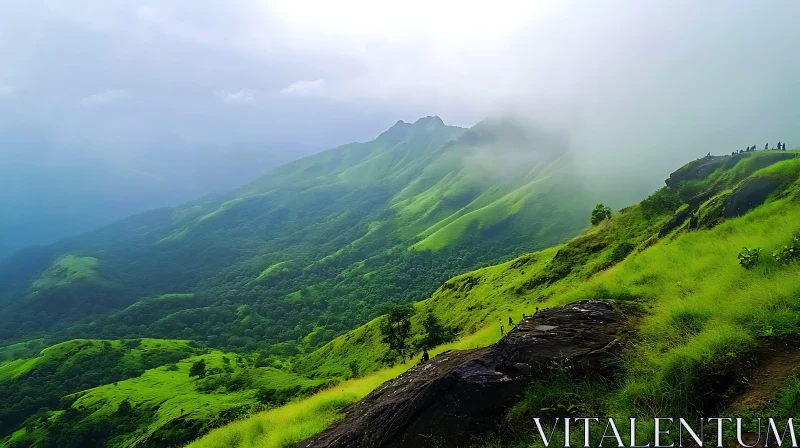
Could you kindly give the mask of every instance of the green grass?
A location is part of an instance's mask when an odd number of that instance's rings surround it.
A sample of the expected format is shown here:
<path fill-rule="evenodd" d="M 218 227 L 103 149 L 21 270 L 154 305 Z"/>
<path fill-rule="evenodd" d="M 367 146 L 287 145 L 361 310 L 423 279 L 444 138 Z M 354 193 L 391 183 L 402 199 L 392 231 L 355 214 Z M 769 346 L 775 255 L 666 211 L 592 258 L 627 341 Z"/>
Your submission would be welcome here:
<path fill-rule="evenodd" d="M 342 417 L 341 409 L 358 400 L 381 384 L 406 370 L 408 366 L 399 366 L 376 373 L 363 378 L 352 379 L 307 398 L 296 401 L 276 409 L 263 412 L 213 431 L 204 437 L 189 445 L 190 448 L 228 448 L 251 447 L 287 447 L 319 432 Z"/>
<path fill-rule="evenodd" d="M 113 349 L 123 349 L 123 342 L 118 340 L 109 341 L 85 339 L 76 339 L 54 345 L 41 350 L 37 356 L 29 358 L 23 358 L 8 362 L 0 363 L 0 381 L 15 378 L 32 371 L 41 366 L 56 363 L 61 370 L 81 362 L 83 358 L 102 352 L 106 343 Z M 141 364 L 143 354 L 147 353 L 189 350 L 188 341 L 170 340 L 145 338 L 139 340 L 140 344 L 134 349 L 125 350 L 121 363 L 135 368 Z"/>
<path fill-rule="evenodd" d="M 251 359 L 232 353 L 213 351 L 188 358 L 171 365 L 167 365 L 145 371 L 141 376 L 75 393 L 67 398 L 74 400 L 71 407 L 90 414 L 83 421 L 95 421 L 99 424 L 114 414 L 122 402 L 127 401 L 134 409 L 146 409 L 153 417 L 147 426 L 138 428 L 114 443 L 123 446 L 146 446 L 151 438 L 158 437 L 172 425 L 178 423 L 184 425 L 197 423 L 196 430 L 202 434 L 212 428 L 228 422 L 232 416 L 246 415 L 261 406 L 256 398 L 256 391 L 261 388 L 285 390 L 297 387 L 302 391 L 324 386 L 327 381 L 310 379 L 270 367 L 254 367 Z M 200 359 L 205 361 L 208 374 L 203 378 L 189 377 L 189 368 Z M 232 380 L 237 377 L 241 380 L 233 390 Z M 142 346 L 156 341 L 143 340 Z"/>
<path fill-rule="evenodd" d="M 133 405 L 154 410 L 155 419 L 149 426 L 134 434 L 130 434 L 128 441 L 131 447 L 143 442 L 154 433 L 182 415 L 187 419 L 203 421 L 212 427 L 225 412 L 234 409 L 256 405 L 253 389 L 240 392 L 214 393 L 202 393 L 197 391 L 197 379 L 189 377 L 189 369 L 193 363 L 201 358 L 205 360 L 208 368 L 221 368 L 225 365 L 222 358 L 227 356 L 235 360 L 236 355 L 227 354 L 217 351 L 193 357 L 176 363 L 177 370 L 170 370 L 165 366 L 146 371 L 142 376 L 80 392 L 72 396 L 75 400 L 72 407 L 92 411 L 90 418 L 99 419 L 115 412 L 121 402 L 127 400 Z"/>
<path fill-rule="evenodd" d="M 448 349 L 467 349 L 489 345 L 500 339 L 500 323 L 541 309 L 585 299 L 629 301 L 643 305 L 636 341 L 624 354 L 625 364 L 617 383 L 602 384 L 602 394 L 586 395 L 583 384 L 566 385 L 557 382 L 535 390 L 509 415 L 509 425 L 539 406 L 576 403 L 585 408 L 622 417 L 633 415 L 690 415 L 698 410 L 698 391 L 728 363 L 734 363 L 753 346 L 758 334 L 791 334 L 800 332 L 800 264 L 779 265 L 769 256 L 800 230 L 799 158 L 769 165 L 770 153 L 747 155 L 734 166 L 721 169 L 695 185 L 702 190 L 712 188 L 719 195 L 705 204 L 700 216 L 750 177 L 773 176 L 783 180 L 780 190 L 763 205 L 741 217 L 724 221 L 709 230 L 687 231 L 684 226 L 661 238 L 656 237 L 660 228 L 672 215 L 670 210 L 652 209 L 669 198 L 663 190 L 639 205 L 628 207 L 567 243 L 449 279 L 429 299 L 416 303 L 411 332 L 418 338 L 423 320 L 429 313 L 457 331 L 459 339 L 431 350 L 432 356 Z M 91 410 L 95 419 L 113 413 L 123 400 L 152 409 L 156 419 L 149 426 L 129 435 L 126 444 L 142 444 L 181 415 L 180 409 L 205 430 L 224 423 L 233 412 L 245 414 L 257 408 L 255 393 L 259 387 L 285 389 L 298 386 L 307 390 L 351 377 L 350 364 L 355 363 L 363 377 L 351 378 L 315 394 L 213 430 L 191 447 L 283 447 L 315 434 L 342 417 L 342 408 L 364 396 L 378 385 L 412 367 L 413 362 L 388 368 L 381 363 L 386 351 L 375 320 L 337 338 L 320 349 L 291 360 L 294 374 L 280 370 L 222 361 L 237 356 L 215 351 L 178 362 L 176 368 L 159 367 L 138 377 L 76 393 L 73 406 Z M 40 358 L 64 359 L 78 347 L 87 350 L 99 349 L 93 342 L 75 341 L 44 350 L 37 358 L 0 363 L 0 379 L 16 377 L 34 368 Z M 443 209 L 457 217 L 427 236 L 436 235 L 467 214 L 441 208 L 427 184 L 405 194 L 407 202 L 397 203 L 433 217 Z M 493 198 L 486 203 L 504 206 L 485 223 L 503 222 L 520 202 L 531 199 L 522 191 L 502 203 Z M 761 262 L 750 271 L 740 266 L 736 256 L 743 246 L 763 249 Z M 190 365 L 201 357 L 217 372 L 202 380 L 187 377 Z M 230 391 L 220 377 L 247 374 L 249 387 Z M 789 382 L 775 405 L 786 407 L 796 396 L 796 386 Z M 536 197 L 540 207 L 554 208 L 567 196 Z M 438 186 L 446 193 L 465 194 L 464 186 L 453 180 Z M 522 225 L 541 224 L 528 214 L 516 212 Z M 249 278 L 282 268 L 275 263 L 262 272 L 264 262 Z M 301 305 L 306 298 L 299 290 L 286 298 Z M 314 327 L 305 339 L 306 346 L 321 327 Z M 367 225 L 363 238 L 381 229 Z M 125 357 L 135 364 L 135 352 Z"/>
<path fill-rule="evenodd" d="M 47 289 L 70 285 L 71 284 L 96 278 L 96 272 L 99 260 L 93 257 L 81 257 L 73 255 L 65 255 L 60 257 L 49 267 L 43 272 L 39 278 L 32 283 L 32 288 L 35 290 Z"/>
<path fill-rule="evenodd" d="M 29 358 L 33 357 L 46 347 L 43 339 L 35 339 L 24 342 L 8 345 L 9 346 L 0 347 L 0 366 L 5 362 L 23 358 Z"/>
<path fill-rule="evenodd" d="M 285 261 L 277 263 L 271 265 L 262 271 L 256 279 L 262 279 L 268 277 L 273 274 L 278 272 L 288 262 Z"/>
<path fill-rule="evenodd" d="M 530 314 L 535 309 L 565 304 L 582 299 L 637 301 L 647 310 L 641 321 L 637 341 L 625 354 L 625 367 L 618 386 L 608 388 L 598 403 L 611 415 L 689 415 L 697 410 L 699 393 L 708 378 L 752 348 L 758 333 L 787 334 L 800 332 L 800 264 L 777 265 L 768 255 L 788 242 L 794 232 L 800 231 L 800 203 L 796 202 L 796 185 L 784 186 L 785 194 L 739 218 L 728 220 L 710 230 L 682 231 L 658 240 L 653 237 L 667 217 L 646 218 L 639 205 L 628 208 L 569 243 L 451 279 L 430 298 L 417 304 L 412 328 L 416 331 L 423 316 L 430 312 L 461 331 L 462 339 L 446 348 L 469 348 L 491 344 L 500 338 L 498 318 L 505 322 L 509 315 L 518 320 L 522 313 Z M 298 363 L 299 368 L 325 375 L 342 375 L 348 362 L 357 361 L 362 371 L 383 372 L 378 361 L 384 350 L 374 321 L 337 339 Z M 732 187 L 749 176 L 778 176 L 787 181 L 797 180 L 800 164 L 795 159 L 756 169 L 753 161 L 746 158 L 743 166 L 737 165 L 733 173 L 718 172 L 714 176 Z M 282 439 L 279 432 L 269 439 L 252 439 L 241 430 L 240 438 L 224 439 L 227 427 L 217 431 L 218 440 L 234 440 L 233 446 L 281 446 L 299 438 Z M 754 269 L 746 270 L 739 265 L 736 256 L 743 246 L 763 248 L 764 257 Z M 610 259 L 620 241 L 630 242 L 636 249 L 617 265 Z M 269 419 L 289 418 L 302 428 L 301 417 L 280 409 L 271 412 Z M 789 385 L 780 403 L 791 402 L 795 389 Z M 558 274 L 551 283 L 537 282 L 547 272 Z M 527 407 L 539 405 L 529 399 Z M 308 427 L 298 433 L 308 435 Z M 317 420 L 312 427 L 322 426 Z"/>

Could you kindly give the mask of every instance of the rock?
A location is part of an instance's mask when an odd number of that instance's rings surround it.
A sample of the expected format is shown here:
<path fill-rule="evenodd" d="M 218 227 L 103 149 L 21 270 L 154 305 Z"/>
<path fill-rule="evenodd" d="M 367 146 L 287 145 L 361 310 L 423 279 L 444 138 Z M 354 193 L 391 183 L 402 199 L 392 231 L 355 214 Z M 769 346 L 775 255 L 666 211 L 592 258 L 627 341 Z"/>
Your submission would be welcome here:
<path fill-rule="evenodd" d="M 677 191 L 682 181 L 701 180 L 706 178 L 719 168 L 730 169 L 743 159 L 749 156 L 752 153 L 741 153 L 736 155 L 714 156 L 701 158 L 687 164 L 671 174 L 665 181 L 666 185 L 673 190 Z M 796 157 L 798 155 L 791 153 L 774 152 L 767 154 L 760 154 L 759 157 L 753 159 L 748 167 L 750 173 L 779 162 Z"/>
<path fill-rule="evenodd" d="M 684 181 L 705 179 L 709 175 L 719 168 L 723 167 L 728 160 L 737 156 L 708 156 L 689 163 L 674 172 L 670 174 L 669 178 L 665 180 L 666 185 L 673 190 L 677 191 L 680 183 Z"/>
<path fill-rule="evenodd" d="M 769 195 L 781 185 L 780 179 L 768 177 L 755 177 L 747 180 L 741 185 L 731 194 L 726 198 L 724 209 L 724 218 L 730 218 L 744 215 L 748 211 L 764 203 Z"/>
<path fill-rule="evenodd" d="M 478 436 L 496 428 L 506 411 L 519 400 L 530 382 L 550 376 L 554 369 L 568 368 L 576 377 L 608 373 L 612 366 L 610 361 L 620 348 L 620 340 L 625 328 L 623 315 L 608 302 L 582 301 L 563 307 L 544 310 L 523 320 L 494 346 L 470 350 L 445 352 L 384 384 L 346 410 L 346 417 L 329 429 L 298 445 L 305 448 L 338 447 L 346 448 L 440 446 L 468 446 Z"/>

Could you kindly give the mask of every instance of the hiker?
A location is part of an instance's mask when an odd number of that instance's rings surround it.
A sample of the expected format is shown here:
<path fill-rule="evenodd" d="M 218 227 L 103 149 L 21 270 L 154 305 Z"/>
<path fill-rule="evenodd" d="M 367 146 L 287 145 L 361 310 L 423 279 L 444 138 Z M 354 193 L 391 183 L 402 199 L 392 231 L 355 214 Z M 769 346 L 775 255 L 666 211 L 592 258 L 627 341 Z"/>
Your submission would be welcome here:
<path fill-rule="evenodd" d="M 711 156 L 710 152 L 708 152 L 706 157 L 711 157 Z"/>
<path fill-rule="evenodd" d="M 425 349 L 424 347 L 423 352 L 420 363 L 426 363 L 430 358 L 426 348 Z"/>
<path fill-rule="evenodd" d="M 524 313 L 522 313 L 522 319 L 524 320 L 526 318 L 526 314 Z"/>
<path fill-rule="evenodd" d="M 783 146 L 782 150 L 785 151 L 786 151 L 786 144 L 784 143 L 783 142 Z"/>
<path fill-rule="evenodd" d="M 769 149 L 769 145 L 767 142 L 765 145 L 765 148 L 763 149 L 767 150 Z"/>
<path fill-rule="evenodd" d="M 538 314 L 539 310 L 539 309 L 537 306 L 535 309 L 535 314 Z"/>
<path fill-rule="evenodd" d="M 514 324 L 513 320 L 511 316 L 510 315 L 508 319 L 509 327 L 510 327 L 514 325 Z"/>
<path fill-rule="evenodd" d="M 782 143 L 780 142 L 778 142 L 777 146 L 777 150 L 781 150 L 782 146 Z"/>
<path fill-rule="evenodd" d="M 501 335 L 501 337 L 504 336 L 504 327 L 502 324 L 500 327 Z"/>

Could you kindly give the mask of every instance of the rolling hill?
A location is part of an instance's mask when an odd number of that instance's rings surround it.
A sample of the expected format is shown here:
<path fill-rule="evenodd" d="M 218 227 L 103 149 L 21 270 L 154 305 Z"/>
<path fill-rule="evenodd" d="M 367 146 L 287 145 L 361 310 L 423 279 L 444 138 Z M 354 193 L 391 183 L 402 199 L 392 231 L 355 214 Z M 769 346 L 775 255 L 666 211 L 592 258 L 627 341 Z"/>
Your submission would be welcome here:
<path fill-rule="evenodd" d="M 411 302 L 425 297 L 451 275 L 521 253 L 555 244 L 578 233 L 586 224 L 591 195 L 576 173 L 562 139 L 512 117 L 488 119 L 467 130 L 446 125 L 437 117 L 425 117 L 413 123 L 398 122 L 371 142 L 348 144 L 281 166 L 251 184 L 221 197 L 137 215 L 96 231 L 49 246 L 21 251 L 0 266 L 0 340 L 9 343 L 42 336 L 54 342 L 86 337 L 111 339 L 151 337 L 203 341 L 215 347 L 233 350 L 269 348 L 276 354 L 288 355 L 309 350 L 374 317 L 379 307 L 388 302 Z"/>
<path fill-rule="evenodd" d="M 598 415 L 626 419 L 631 416 L 767 415 L 786 419 L 800 412 L 797 370 L 776 367 L 795 360 L 800 329 L 800 297 L 798 234 L 800 230 L 800 152 L 762 151 L 695 160 L 678 170 L 667 181 L 667 185 L 637 205 L 629 206 L 565 244 L 454 277 L 439 288 L 430 298 L 417 304 L 412 319 L 412 338 L 423 334 L 426 316 L 435 315 L 443 325 L 458 329 L 458 339 L 431 350 L 432 357 L 447 350 L 490 346 L 502 337 L 497 321 L 584 300 L 613 301 L 632 305 L 638 311 L 629 317 L 632 334 L 612 375 L 599 378 L 573 378 L 565 367 L 554 366 L 549 379 L 529 388 L 503 416 L 496 432 L 476 435 L 475 447 L 534 446 L 541 442 L 529 424 L 532 416 Z M 383 317 L 344 335 L 294 362 L 296 371 L 346 377 L 349 364 L 357 362 L 360 375 L 334 388 L 349 404 L 371 392 L 370 381 L 405 372 L 400 383 L 413 381 L 425 371 L 410 363 L 387 369 L 381 361 L 388 348 L 381 341 L 379 328 Z M 217 429 L 189 446 L 193 448 L 291 446 L 313 435 L 343 416 L 317 415 L 313 410 L 333 401 L 335 396 L 319 394 Z M 592 431 L 592 444 L 599 443 L 603 427 Z M 642 443 L 653 442 L 651 427 Z M 735 437 L 728 428 L 725 437 Z M 574 443 L 582 443 L 578 433 Z"/>
<path fill-rule="evenodd" d="M 416 304 L 410 332 L 414 342 L 425 336 L 428 317 L 433 316 L 456 337 L 430 350 L 433 357 L 444 351 L 488 346 L 501 338 L 497 321 L 583 300 L 610 300 L 628 303 L 641 311 L 629 320 L 634 336 L 623 352 L 623 362 L 611 377 L 587 381 L 556 375 L 525 393 L 503 418 L 496 434 L 482 434 L 489 446 L 514 446 L 535 443 L 526 425 L 530 416 L 544 409 L 578 409 L 582 412 L 624 418 L 631 415 L 693 415 L 699 412 L 726 412 L 730 397 L 748 384 L 737 383 L 735 366 L 758 356 L 758 347 L 800 333 L 796 252 L 800 187 L 800 152 L 761 151 L 730 156 L 699 158 L 673 173 L 666 185 L 640 203 L 621 210 L 567 242 L 456 276 L 443 283 L 429 298 Z M 26 406 L 0 440 L 0 446 L 63 446 L 83 442 L 116 447 L 175 446 L 207 433 L 191 447 L 286 447 L 314 435 L 341 418 L 346 406 L 402 372 L 414 378 L 415 362 L 393 365 L 380 336 L 381 317 L 338 337 L 317 349 L 298 354 L 230 353 L 177 340 L 72 341 L 31 354 L 46 344 L 43 339 L 12 345 L 0 351 L 0 386 L 19 391 L 19 384 L 45 378 L 46 366 L 64 365 L 63 372 L 82 359 L 101 361 L 114 380 L 100 376 L 51 388 L 50 397 L 63 397 L 51 410 L 21 399 Z M 767 411 L 776 416 L 796 415 L 797 379 L 787 370 L 757 407 L 736 408 L 743 412 Z M 119 311 L 121 320 L 146 316 L 163 308 L 198 304 L 195 294 L 156 296 Z M 68 276 L 83 276 L 94 269 L 93 260 L 59 259 Z M 280 276 L 286 265 L 274 263 L 255 275 Z M 719 378 L 734 378 L 722 388 L 715 386 L 713 394 L 699 393 Z M 63 353 L 87 353 L 68 362 Z M 202 359 L 203 375 L 191 375 Z"/>

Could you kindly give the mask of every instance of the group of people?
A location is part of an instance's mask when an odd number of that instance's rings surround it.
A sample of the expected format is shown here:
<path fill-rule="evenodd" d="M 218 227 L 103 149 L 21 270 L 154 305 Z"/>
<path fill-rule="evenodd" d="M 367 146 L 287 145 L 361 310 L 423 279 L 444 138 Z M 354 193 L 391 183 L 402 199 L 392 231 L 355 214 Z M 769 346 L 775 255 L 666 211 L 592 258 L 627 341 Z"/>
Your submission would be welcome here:
<path fill-rule="evenodd" d="M 501 338 L 505 333 L 505 329 L 504 324 L 502 318 L 499 319 Z M 508 318 L 508 324 L 509 328 L 513 327 L 514 323 L 513 319 L 510 315 Z M 534 315 L 535 314 L 539 312 L 539 308 L 537 307 L 536 306 Z M 524 312 L 522 316 L 523 321 L 526 317 L 526 315 Z"/>
<path fill-rule="evenodd" d="M 730 154 L 733 155 L 749 152 L 753 152 L 756 151 L 756 145 L 749 146 L 744 150 L 740 150 L 734 151 Z M 775 148 L 771 148 L 774 150 L 786 151 L 786 144 L 784 143 L 778 142 Z M 764 149 L 769 151 L 769 143 L 766 143 Z"/>
<path fill-rule="evenodd" d="M 428 351 L 427 353 L 427 348 L 423 348 L 423 353 L 420 359 L 420 363 L 426 363 L 430 358 Z M 501 337 L 505 335 L 505 327 L 502 318 L 499 318 Z M 508 320 L 508 324 L 509 328 L 513 327 L 514 323 L 513 317 L 509 315 Z M 534 315 L 539 312 L 539 308 L 536 306 Z M 523 312 L 522 317 L 523 321 L 527 316 Z"/>

